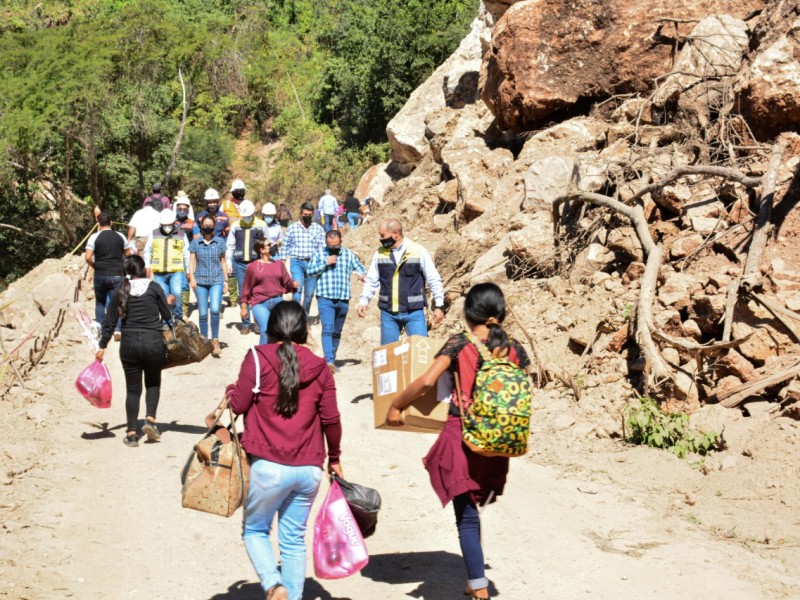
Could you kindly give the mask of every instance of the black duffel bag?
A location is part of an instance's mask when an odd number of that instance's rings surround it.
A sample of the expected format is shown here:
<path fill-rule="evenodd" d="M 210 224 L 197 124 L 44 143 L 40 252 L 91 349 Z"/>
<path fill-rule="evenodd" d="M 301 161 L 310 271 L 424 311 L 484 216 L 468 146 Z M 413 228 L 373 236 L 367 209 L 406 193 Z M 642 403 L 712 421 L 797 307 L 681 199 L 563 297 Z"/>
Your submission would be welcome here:
<path fill-rule="evenodd" d="M 332 479 L 337 481 L 350 508 L 364 538 L 371 536 L 375 531 L 378 519 L 378 515 L 381 505 L 381 497 L 377 490 L 361 485 L 346 481 L 332 473 Z"/>
<path fill-rule="evenodd" d="M 165 345 L 166 357 L 163 369 L 200 362 L 213 351 L 213 344 L 199 332 L 197 325 L 188 321 L 177 320 L 172 327 L 165 327 L 163 331 L 163 337 Z"/>

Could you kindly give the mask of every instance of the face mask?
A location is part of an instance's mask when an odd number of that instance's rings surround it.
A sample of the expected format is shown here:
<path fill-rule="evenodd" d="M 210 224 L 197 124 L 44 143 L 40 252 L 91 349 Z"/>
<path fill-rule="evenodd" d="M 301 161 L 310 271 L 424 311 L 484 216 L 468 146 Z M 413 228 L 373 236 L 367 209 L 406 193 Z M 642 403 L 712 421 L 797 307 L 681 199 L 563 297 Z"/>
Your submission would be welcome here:
<path fill-rule="evenodd" d="M 172 233 L 173 229 L 173 225 L 162 225 L 161 228 L 162 234 L 163 232 L 166 236 Z"/>
<path fill-rule="evenodd" d="M 271 246 L 270 247 L 269 254 L 272 258 L 278 254 L 279 249 L 277 245 L 273 245 Z"/>
<path fill-rule="evenodd" d="M 215 229 L 215 227 L 211 226 L 213 227 L 204 227 L 200 229 L 206 234 L 213 234 Z"/>
<path fill-rule="evenodd" d="M 241 191 L 236 191 L 231 193 L 234 200 L 239 201 L 243 200 L 245 196 L 245 192 Z"/>
<path fill-rule="evenodd" d="M 380 238 L 380 243 L 384 248 L 389 249 L 393 247 L 396 242 L 395 238 L 390 237 L 388 238 Z"/>
<path fill-rule="evenodd" d="M 178 211 L 176 215 L 178 220 L 183 221 L 185 221 L 188 217 L 188 212 L 184 211 Z"/>
<path fill-rule="evenodd" d="M 265 222 L 269 225 L 271 225 L 274 221 L 275 219 L 272 217 L 265 217 Z"/>
<path fill-rule="evenodd" d="M 305 215 L 301 217 L 303 223 L 307 225 L 310 225 L 312 222 L 312 218 L 314 218 L 310 215 Z"/>
<path fill-rule="evenodd" d="M 207 212 L 212 215 L 215 215 L 217 212 L 219 207 L 218 203 L 213 205 L 208 205 L 207 208 Z"/>
<path fill-rule="evenodd" d="M 327 248 L 329 255 L 339 255 L 341 252 L 341 248 L 342 247 L 339 246 L 335 247 L 329 247 Z"/>
<path fill-rule="evenodd" d="M 254 218 L 253 216 L 248 216 L 250 217 L 242 217 L 241 220 L 244 224 L 250 224 L 253 222 Z"/>

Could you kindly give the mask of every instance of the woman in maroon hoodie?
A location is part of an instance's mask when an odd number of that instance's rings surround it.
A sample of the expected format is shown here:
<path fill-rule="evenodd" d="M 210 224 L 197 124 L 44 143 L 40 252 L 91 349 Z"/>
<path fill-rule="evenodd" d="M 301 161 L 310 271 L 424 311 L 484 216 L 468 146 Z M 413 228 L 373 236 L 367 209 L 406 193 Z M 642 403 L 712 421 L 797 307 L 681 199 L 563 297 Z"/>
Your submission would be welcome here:
<path fill-rule="evenodd" d="M 251 458 L 249 491 L 244 509 L 244 526 L 243 537 L 248 554 L 269 600 L 301 600 L 306 566 L 306 523 L 322 477 L 327 442 L 328 471 L 341 476 L 340 455 L 341 426 L 334 380 L 324 360 L 302 345 L 307 341 L 306 314 L 299 303 L 283 300 L 272 309 L 267 326 L 268 344 L 256 346 L 244 359 L 237 382 L 226 389 L 231 407 L 236 414 L 244 414 L 245 428 L 241 442 Z M 281 568 L 277 567 L 269 536 L 273 517 L 278 513 L 278 534 Z"/>

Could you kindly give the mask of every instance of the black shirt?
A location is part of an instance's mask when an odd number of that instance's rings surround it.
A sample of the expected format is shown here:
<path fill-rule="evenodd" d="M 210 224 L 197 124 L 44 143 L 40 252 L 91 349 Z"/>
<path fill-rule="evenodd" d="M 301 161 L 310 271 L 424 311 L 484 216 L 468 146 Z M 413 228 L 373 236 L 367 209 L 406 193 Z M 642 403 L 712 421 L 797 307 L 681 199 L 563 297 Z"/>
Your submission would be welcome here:
<path fill-rule="evenodd" d="M 125 240 L 121 234 L 112 230 L 103 230 L 98 233 L 94 243 L 94 255 L 93 253 L 95 275 L 104 276 L 124 276 L 124 252 Z"/>
<path fill-rule="evenodd" d="M 345 212 L 350 213 L 359 213 L 360 209 L 360 202 L 355 196 L 351 196 L 346 198 L 344 202 Z"/>
<path fill-rule="evenodd" d="M 128 295 L 127 314 L 122 320 L 122 330 L 123 340 L 127 332 L 152 332 L 153 336 L 161 337 L 162 321 L 172 322 L 172 315 L 164 291 L 158 283 L 151 281 L 146 291 L 140 296 Z M 122 286 L 127 286 L 129 282 L 124 282 L 115 289 L 110 299 L 102 329 L 100 348 L 105 348 L 110 340 L 119 317 L 118 294 Z"/>

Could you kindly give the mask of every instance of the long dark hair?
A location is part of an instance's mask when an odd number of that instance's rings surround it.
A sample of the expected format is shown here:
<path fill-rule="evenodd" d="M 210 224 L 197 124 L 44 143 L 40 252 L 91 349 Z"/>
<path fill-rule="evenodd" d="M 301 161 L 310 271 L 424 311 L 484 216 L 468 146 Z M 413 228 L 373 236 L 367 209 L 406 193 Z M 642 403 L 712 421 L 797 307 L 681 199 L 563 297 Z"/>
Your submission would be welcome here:
<path fill-rule="evenodd" d="M 124 262 L 124 266 L 126 277 L 119 286 L 117 294 L 119 312 L 120 318 L 126 318 L 127 314 L 127 305 L 131 288 L 130 279 L 144 278 L 147 276 L 144 261 L 139 255 L 133 255 L 126 258 Z"/>
<path fill-rule="evenodd" d="M 511 344 L 509 338 L 502 325 L 506 315 L 506 302 L 502 291 L 495 283 L 483 283 L 472 286 L 465 299 L 464 314 L 467 321 L 471 326 L 483 324 L 487 325 L 489 332 L 486 346 L 491 351 L 498 347 L 505 351 L 510 350 Z"/>
<path fill-rule="evenodd" d="M 277 408 L 277 413 L 286 418 L 290 418 L 297 412 L 299 395 L 299 366 L 297 354 L 292 343 L 302 344 L 306 343 L 308 335 L 306 313 L 300 304 L 295 301 L 281 301 L 271 310 L 267 325 L 267 334 L 270 342 L 281 342 L 277 352 L 282 364 L 279 380 L 279 394 Z"/>

